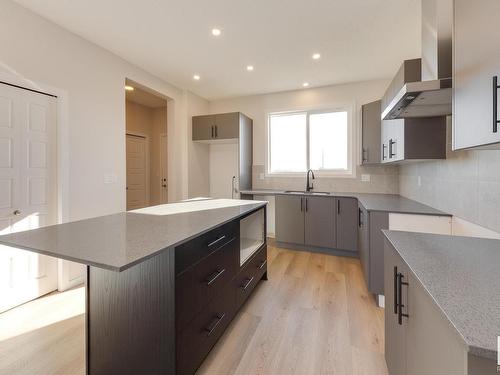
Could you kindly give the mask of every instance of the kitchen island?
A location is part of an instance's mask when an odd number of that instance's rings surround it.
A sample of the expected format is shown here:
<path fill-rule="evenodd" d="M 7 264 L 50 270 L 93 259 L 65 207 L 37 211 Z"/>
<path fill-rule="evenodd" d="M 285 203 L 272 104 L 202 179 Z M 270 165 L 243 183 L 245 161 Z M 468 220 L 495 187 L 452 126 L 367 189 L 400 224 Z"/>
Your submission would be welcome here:
<path fill-rule="evenodd" d="M 0 236 L 0 244 L 85 264 L 87 268 L 86 289 L 86 374 L 190 374 L 194 373 L 260 279 L 267 278 L 267 253 L 265 219 L 266 202 L 230 200 L 198 200 L 165 205 L 41 228 L 29 231 Z"/>

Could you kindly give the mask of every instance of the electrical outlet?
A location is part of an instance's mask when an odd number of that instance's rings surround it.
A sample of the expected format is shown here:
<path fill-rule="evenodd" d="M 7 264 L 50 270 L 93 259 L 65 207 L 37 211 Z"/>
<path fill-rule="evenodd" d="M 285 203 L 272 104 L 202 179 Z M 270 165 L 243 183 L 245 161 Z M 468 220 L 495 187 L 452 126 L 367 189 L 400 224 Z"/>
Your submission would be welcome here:
<path fill-rule="evenodd" d="M 264 173 L 260 173 L 259 175 L 259 179 L 262 180 L 266 179 L 265 178 L 265 177 Z"/>
<path fill-rule="evenodd" d="M 421 176 L 418 176 L 417 181 L 418 187 L 421 187 L 422 183 L 421 180 Z"/>
<path fill-rule="evenodd" d="M 117 175 L 115 174 L 105 174 L 103 178 L 104 185 L 105 184 L 113 184 L 117 183 Z"/>
<path fill-rule="evenodd" d="M 371 177 L 370 174 L 362 174 L 361 177 L 361 181 L 364 182 L 369 182 L 371 181 Z"/>

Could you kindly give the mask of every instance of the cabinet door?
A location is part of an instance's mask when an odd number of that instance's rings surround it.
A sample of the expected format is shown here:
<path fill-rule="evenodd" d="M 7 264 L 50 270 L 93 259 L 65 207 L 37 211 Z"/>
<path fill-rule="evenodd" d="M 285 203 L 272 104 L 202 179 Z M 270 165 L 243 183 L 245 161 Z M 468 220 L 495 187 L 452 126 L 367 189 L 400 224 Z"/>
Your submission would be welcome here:
<path fill-rule="evenodd" d="M 192 137 L 193 141 L 200 140 L 210 140 L 214 137 L 214 132 L 215 116 L 211 115 L 205 115 L 203 116 L 194 116 L 192 119 Z"/>
<path fill-rule="evenodd" d="M 329 248 L 336 248 L 335 233 L 335 210 L 334 205 L 335 199 L 328 197 L 305 197 L 305 203 L 304 207 L 305 211 L 305 245 Z"/>
<path fill-rule="evenodd" d="M 388 145 L 388 157 L 391 162 L 404 160 L 405 156 L 404 151 L 404 133 L 405 119 L 398 119 L 396 120 L 388 120 Z"/>
<path fill-rule="evenodd" d="M 358 249 L 358 205 L 357 199 L 349 198 L 336 198 L 336 234 L 337 241 L 336 248 L 356 252 Z"/>
<path fill-rule="evenodd" d="M 406 365 L 407 321 L 405 317 L 399 325 L 396 303 L 397 299 L 397 282 L 396 273 L 401 272 L 406 280 L 408 279 L 408 273 L 399 256 L 390 244 L 386 243 L 384 254 L 384 273 L 385 295 L 385 356 L 389 375 L 406 375 Z M 407 296 L 407 293 L 402 293 L 402 296 Z M 407 301 L 403 297 L 403 304 Z M 402 292 L 407 292 L 403 288 Z M 425 372 L 419 375 L 426 374 Z"/>
<path fill-rule="evenodd" d="M 453 80 L 454 91 L 453 106 L 453 121 L 454 149 L 458 149 L 500 142 L 500 123 L 497 132 L 493 132 L 493 76 L 500 76 L 500 40 L 498 36 L 498 25 L 500 17 L 500 2 L 496 0 L 454 0 L 454 36 L 453 43 L 454 47 Z"/>
<path fill-rule="evenodd" d="M 390 161 L 389 158 L 388 141 L 390 137 L 389 130 L 389 120 L 382 120 L 381 127 L 381 161 L 382 163 L 386 163 Z"/>
<path fill-rule="evenodd" d="M 370 274 L 369 291 L 374 294 L 384 295 L 384 244 L 385 238 L 382 232 L 383 229 L 389 229 L 389 214 L 386 212 L 375 212 L 369 212 L 369 243 L 370 261 L 369 265 L 370 269 Z"/>
<path fill-rule="evenodd" d="M 230 113 L 220 114 L 215 115 L 215 127 L 216 125 L 215 134 L 215 138 L 220 139 L 237 139 L 239 136 L 239 111 L 234 113 Z"/>
<path fill-rule="evenodd" d="M 381 159 L 381 100 L 362 105 L 362 164 L 367 164 L 380 163 Z"/>
<path fill-rule="evenodd" d="M 410 273 L 407 287 L 408 305 L 406 356 L 407 375 L 465 375 L 467 371 L 467 354 L 464 345 L 439 309 L 416 278 Z M 495 366 L 490 373 L 497 371 Z"/>
<path fill-rule="evenodd" d="M 369 252 L 369 231 L 368 216 L 367 212 L 361 204 L 359 204 L 358 209 L 358 243 L 359 255 L 365 279 L 369 289 L 370 289 L 369 280 L 370 282 L 370 275 Z"/>
<path fill-rule="evenodd" d="M 275 225 L 276 239 L 278 242 L 282 242 L 298 244 L 304 244 L 304 200 L 302 196 L 281 195 L 277 195 L 275 201 L 276 208 L 275 209 Z"/>

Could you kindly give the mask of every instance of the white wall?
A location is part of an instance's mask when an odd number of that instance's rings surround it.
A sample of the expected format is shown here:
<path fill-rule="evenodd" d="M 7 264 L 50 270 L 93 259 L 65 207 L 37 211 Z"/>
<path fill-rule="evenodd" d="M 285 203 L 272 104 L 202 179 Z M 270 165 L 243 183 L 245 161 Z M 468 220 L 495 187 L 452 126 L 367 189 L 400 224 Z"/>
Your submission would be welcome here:
<path fill-rule="evenodd" d="M 169 104 L 168 112 L 169 128 L 169 200 L 177 200 L 187 196 L 187 178 L 176 178 L 186 172 L 182 168 L 187 165 L 187 135 L 185 130 L 188 125 L 186 95 L 179 89 L 140 69 L 111 53 L 55 25 L 14 3 L 5 0 L 0 2 L 0 44 L 2 48 L 0 58 L 0 78 L 18 82 L 26 86 L 38 87 L 42 84 L 56 89 L 66 110 L 61 119 L 66 121 L 68 132 L 62 134 L 63 155 L 67 177 L 63 181 L 68 203 L 64 219 L 76 219 L 123 211 L 125 207 L 125 95 L 123 88 L 126 77 L 173 99 Z M 117 175 L 116 183 L 104 185 L 103 180 L 105 174 Z"/>
<path fill-rule="evenodd" d="M 188 172 L 188 194 L 189 198 L 200 197 L 209 197 L 209 145 L 198 143 L 192 141 L 192 116 L 207 114 L 209 109 L 209 102 L 205 100 L 188 91 L 187 96 L 188 109 L 187 107 L 187 136 L 188 162 L 187 166 Z"/>
<path fill-rule="evenodd" d="M 269 112 L 303 109 L 313 109 L 330 108 L 341 105 L 349 105 L 355 107 L 354 120 L 356 131 L 356 141 L 359 142 L 360 136 L 359 130 L 361 118 L 360 113 L 361 105 L 381 98 L 389 83 L 388 79 L 354 83 L 270 94 L 258 95 L 212 101 L 209 105 L 210 113 L 241 111 L 253 119 L 253 188 L 304 189 L 305 177 L 294 178 L 272 177 L 259 178 L 260 174 L 265 172 L 266 154 L 266 138 L 267 116 Z M 315 185 L 316 190 L 354 191 L 363 192 L 398 193 L 398 169 L 394 166 L 375 166 L 373 167 L 357 167 L 357 178 L 316 178 Z M 371 174 L 371 182 L 361 182 L 361 174 Z M 354 150 L 360 150 L 358 143 Z"/>

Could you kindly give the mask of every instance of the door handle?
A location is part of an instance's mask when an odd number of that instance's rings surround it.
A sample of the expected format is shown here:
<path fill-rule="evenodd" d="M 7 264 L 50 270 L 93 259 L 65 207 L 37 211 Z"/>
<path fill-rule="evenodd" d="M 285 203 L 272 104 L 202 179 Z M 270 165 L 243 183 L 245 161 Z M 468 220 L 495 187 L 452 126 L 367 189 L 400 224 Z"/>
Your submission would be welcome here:
<path fill-rule="evenodd" d="M 398 312 L 398 271 L 397 266 L 394 266 L 393 284 L 393 288 L 394 298 L 393 296 L 394 302 L 394 314 L 397 314 Z"/>
<path fill-rule="evenodd" d="M 13 211 L 13 215 L 17 216 L 21 215 L 21 211 L 18 209 L 17 209 Z"/>
<path fill-rule="evenodd" d="M 500 120 L 498 120 L 498 90 L 500 89 L 500 85 L 498 85 L 498 76 L 494 76 L 493 79 L 493 133 L 497 133 L 498 129 L 498 125 L 500 122 Z"/>
<path fill-rule="evenodd" d="M 212 124 L 211 129 L 211 138 L 214 138 L 214 127 Z"/>
<path fill-rule="evenodd" d="M 308 212 L 308 198 L 305 198 L 305 212 Z"/>
<path fill-rule="evenodd" d="M 387 146 L 384 142 L 383 146 L 382 155 L 382 160 L 385 160 L 386 158 L 386 150 Z"/>
<path fill-rule="evenodd" d="M 397 155 L 394 153 L 393 152 L 393 145 L 396 144 L 396 141 L 394 141 L 391 139 L 390 138 L 389 145 L 389 157 L 390 159 L 395 156 Z"/>
<path fill-rule="evenodd" d="M 215 125 L 215 138 L 218 138 L 218 127 L 219 126 Z"/>
<path fill-rule="evenodd" d="M 404 282 L 401 280 L 405 277 L 402 273 L 398 273 L 398 278 L 397 276 L 398 283 L 397 287 L 398 291 L 398 324 L 402 326 L 402 321 L 403 317 L 409 318 L 409 314 L 403 313 L 403 307 L 406 307 L 405 306 L 402 302 L 402 287 L 403 285 L 408 286 L 408 282 Z"/>
<path fill-rule="evenodd" d="M 301 197 L 300 200 L 300 211 L 303 212 L 303 197 Z"/>
<path fill-rule="evenodd" d="M 337 214 L 340 215 L 340 201 L 341 200 L 337 199 Z"/>

